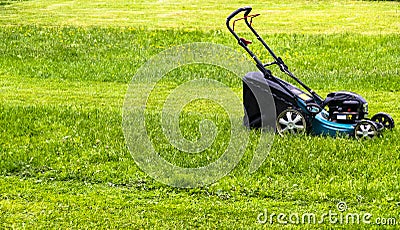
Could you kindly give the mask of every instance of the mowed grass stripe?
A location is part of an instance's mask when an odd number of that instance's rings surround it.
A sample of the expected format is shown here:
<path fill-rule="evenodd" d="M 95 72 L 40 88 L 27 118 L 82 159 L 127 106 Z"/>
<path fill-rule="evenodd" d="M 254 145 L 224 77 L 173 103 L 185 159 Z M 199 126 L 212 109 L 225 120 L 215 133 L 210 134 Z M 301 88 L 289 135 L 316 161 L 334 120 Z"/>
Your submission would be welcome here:
<path fill-rule="evenodd" d="M 3 105 L 14 106 L 39 106 L 62 107 L 72 107 L 86 109 L 113 110 L 118 113 L 122 113 L 123 104 L 129 84 L 109 82 L 74 81 L 54 79 L 23 78 L 6 76 L 0 76 L 2 84 L 0 88 L 0 100 Z M 380 111 L 400 111 L 400 104 L 396 103 L 398 95 L 398 92 L 380 92 L 365 90 L 361 95 L 369 101 L 370 116 Z M 136 106 L 141 106 L 142 101 L 146 102 L 148 96 L 150 109 L 153 105 L 155 110 L 162 109 L 163 104 L 168 96 L 178 84 L 167 81 L 161 84 L 158 84 L 151 94 L 147 95 L 139 91 L 136 94 L 137 97 Z M 185 109 L 189 112 L 199 110 L 203 112 L 212 113 L 217 110 L 208 110 L 199 105 L 189 109 Z M 240 98 L 241 89 L 232 87 L 232 91 Z M 325 89 L 317 91 L 320 95 L 325 96 L 330 92 Z M 400 118 L 398 113 L 393 113 L 395 120 Z M 237 117 L 241 115 L 243 111 L 238 111 Z M 149 86 L 143 83 L 143 89 Z M 209 89 L 207 87 L 203 87 L 204 92 Z M 337 90 L 344 89 L 339 87 Z"/>
<path fill-rule="evenodd" d="M 83 29 L 78 27 L 58 28 L 52 28 L 32 26 L 4 27 L 0 29 L 0 37 L 4 42 L 0 44 L 3 54 L 0 58 L 0 75 L 16 77 L 52 78 L 79 81 L 114 82 L 129 83 L 140 67 L 149 59 L 163 50 L 181 44 L 195 42 L 209 42 L 225 45 L 232 48 L 245 55 L 230 35 L 213 31 L 205 32 L 197 31 L 187 32 L 180 30 L 159 31 L 122 29 L 116 28 L 87 28 Z M 325 90 L 333 91 L 339 89 L 344 89 L 356 91 L 373 90 L 398 92 L 400 87 L 399 68 L 400 40 L 398 35 L 375 35 L 367 36 L 355 34 L 314 35 L 294 34 L 265 34 L 265 39 L 277 54 L 282 57 L 293 72 L 306 83 L 316 90 Z M 255 44 L 250 47 L 257 53 L 264 62 L 272 61 L 259 44 Z M 240 81 L 234 81 L 230 78 L 220 76 L 219 80 L 236 88 L 242 87 Z M 187 75 L 183 74 L 171 80 L 176 81 L 187 79 Z M 271 68 L 276 75 L 281 76 L 279 69 Z M 202 68 L 198 68 L 198 75 L 202 75 Z M 249 39 L 253 38 L 247 34 L 244 34 Z"/>
<path fill-rule="evenodd" d="M 50 26 L 75 26 L 84 27 L 99 26 L 128 27 L 162 29 L 210 30 L 225 30 L 225 19 L 235 9 L 248 5 L 248 2 L 233 2 L 228 0 L 218 1 L 205 1 L 199 2 L 195 0 L 183 1 L 158 0 L 146 1 L 105 1 L 95 0 L 71 1 L 67 2 L 58 0 L 37 0 L 31 1 L 14 2 L 0 6 L 0 24 L 7 25 L 36 24 Z M 332 1 L 287 1 L 251 3 L 255 13 L 260 13 L 264 16 L 256 19 L 256 25 L 259 25 L 261 31 L 271 33 L 340 33 L 353 32 L 367 34 L 377 34 L 398 33 L 400 26 L 398 22 L 400 5 L 397 1 L 342 1 L 338 0 Z"/>
<path fill-rule="evenodd" d="M 108 110 L 112 110 L 117 112 L 122 110 L 123 101 L 128 85 L 123 83 L 106 82 L 76 81 L 53 79 L 24 78 L 12 76 L 0 75 L 0 80 L 2 84 L 0 88 L 0 101 L 2 105 L 19 106 L 39 106 L 68 107 L 73 107 L 85 109 L 90 108 L 94 108 Z"/>

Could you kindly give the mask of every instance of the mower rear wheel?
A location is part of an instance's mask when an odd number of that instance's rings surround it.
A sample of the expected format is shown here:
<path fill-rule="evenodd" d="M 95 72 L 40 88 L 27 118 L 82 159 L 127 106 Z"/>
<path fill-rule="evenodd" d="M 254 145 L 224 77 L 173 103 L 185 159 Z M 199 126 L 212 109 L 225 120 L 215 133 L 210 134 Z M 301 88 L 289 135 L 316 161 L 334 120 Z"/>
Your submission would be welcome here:
<path fill-rule="evenodd" d="M 289 133 L 292 134 L 301 134 L 306 132 L 306 121 L 304 116 L 298 111 L 294 109 L 286 109 L 278 115 L 276 122 L 277 132 L 282 136 Z"/>
<path fill-rule="evenodd" d="M 374 122 L 367 120 L 363 120 L 356 125 L 354 131 L 354 135 L 356 139 L 369 139 L 373 138 L 379 134 L 377 126 Z"/>
<path fill-rule="evenodd" d="M 385 129 L 389 129 L 389 130 L 393 129 L 395 125 L 394 122 L 393 118 L 388 114 L 381 112 L 376 114 L 369 120 L 382 124 Z"/>

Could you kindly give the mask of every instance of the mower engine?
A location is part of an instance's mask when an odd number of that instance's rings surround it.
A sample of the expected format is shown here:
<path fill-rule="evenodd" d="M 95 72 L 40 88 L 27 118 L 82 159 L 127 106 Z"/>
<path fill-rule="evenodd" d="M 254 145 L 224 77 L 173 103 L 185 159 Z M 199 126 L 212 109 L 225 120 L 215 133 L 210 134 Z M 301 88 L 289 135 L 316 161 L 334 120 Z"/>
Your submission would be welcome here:
<path fill-rule="evenodd" d="M 354 123 L 357 121 L 367 118 L 368 112 L 368 104 L 364 98 L 359 95 L 355 93 L 344 91 L 329 93 L 322 106 L 329 112 L 328 120 L 335 122 L 342 123 Z"/>

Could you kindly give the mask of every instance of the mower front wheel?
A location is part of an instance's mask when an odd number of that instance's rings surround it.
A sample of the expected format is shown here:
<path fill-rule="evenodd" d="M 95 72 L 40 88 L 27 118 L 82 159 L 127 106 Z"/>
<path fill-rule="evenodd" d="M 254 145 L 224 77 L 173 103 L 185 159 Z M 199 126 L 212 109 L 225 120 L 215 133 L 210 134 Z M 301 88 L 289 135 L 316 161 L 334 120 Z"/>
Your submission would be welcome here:
<path fill-rule="evenodd" d="M 304 116 L 298 111 L 294 109 L 286 109 L 278 115 L 276 122 L 277 132 L 282 136 L 289 133 L 292 134 L 301 134 L 306 132 L 307 125 L 306 124 L 306 120 Z"/>
<path fill-rule="evenodd" d="M 373 122 L 369 120 L 362 120 L 364 121 L 360 121 L 355 127 L 354 131 L 354 135 L 356 139 L 369 139 L 373 138 L 379 134 L 377 125 Z"/>
<path fill-rule="evenodd" d="M 394 122 L 393 118 L 388 114 L 381 112 L 376 114 L 370 119 L 370 120 L 380 124 L 386 129 L 390 129 L 389 130 L 393 129 L 395 125 Z"/>

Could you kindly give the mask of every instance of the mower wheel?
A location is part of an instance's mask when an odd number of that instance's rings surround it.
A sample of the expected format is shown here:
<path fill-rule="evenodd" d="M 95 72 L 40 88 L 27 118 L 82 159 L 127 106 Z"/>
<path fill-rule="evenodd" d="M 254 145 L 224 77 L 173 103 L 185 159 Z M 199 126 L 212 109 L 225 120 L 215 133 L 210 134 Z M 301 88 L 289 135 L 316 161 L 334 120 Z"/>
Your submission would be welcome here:
<path fill-rule="evenodd" d="M 382 125 L 385 129 L 389 129 L 389 130 L 393 129 L 395 125 L 394 122 L 393 118 L 388 114 L 381 112 L 376 114 L 370 119 L 370 120 L 378 123 Z"/>
<path fill-rule="evenodd" d="M 298 111 L 294 109 L 286 109 L 278 115 L 276 122 L 277 132 L 282 136 L 289 133 L 294 134 L 301 134 L 306 132 L 306 128 L 307 128 L 305 117 Z"/>
<path fill-rule="evenodd" d="M 373 122 L 369 120 L 362 120 L 364 121 L 360 121 L 355 127 L 354 131 L 354 135 L 356 139 L 369 139 L 373 138 L 379 134 L 377 125 Z"/>

